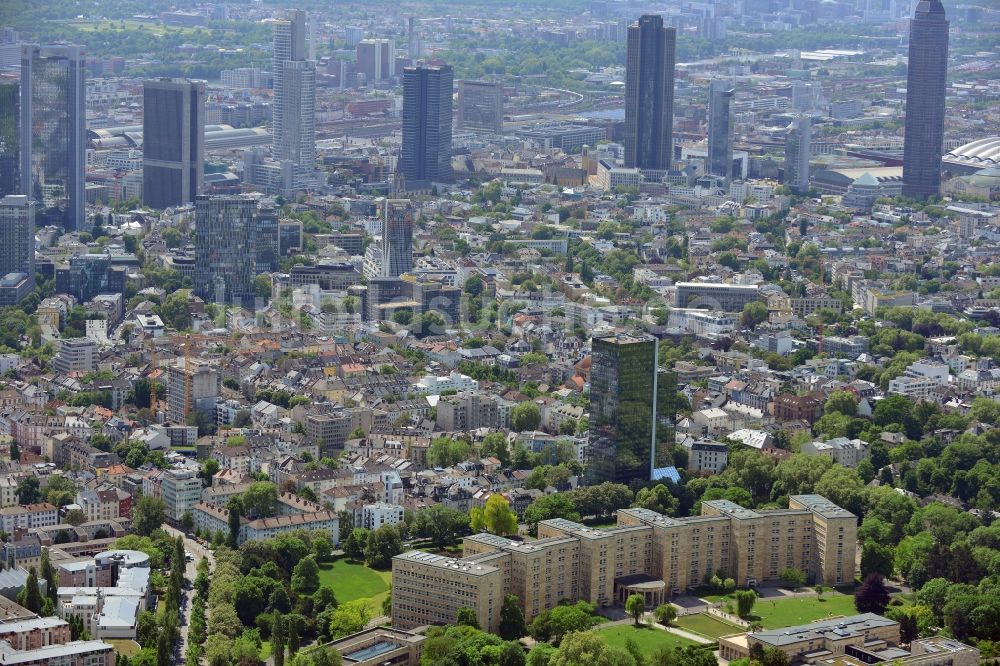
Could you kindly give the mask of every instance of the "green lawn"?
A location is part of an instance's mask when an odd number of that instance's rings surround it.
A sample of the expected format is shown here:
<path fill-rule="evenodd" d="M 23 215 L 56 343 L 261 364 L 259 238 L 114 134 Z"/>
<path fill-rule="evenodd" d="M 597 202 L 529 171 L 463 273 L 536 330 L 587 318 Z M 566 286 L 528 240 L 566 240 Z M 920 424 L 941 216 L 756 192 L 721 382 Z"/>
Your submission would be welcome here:
<path fill-rule="evenodd" d="M 728 635 L 745 631 L 745 629 L 705 613 L 681 616 L 675 620 L 674 624 L 681 628 L 704 636 L 710 639 L 716 639 L 721 636 Z"/>
<path fill-rule="evenodd" d="M 262 641 L 260 652 L 260 659 L 266 662 L 271 655 L 272 647 L 270 641 Z"/>
<path fill-rule="evenodd" d="M 111 644 L 117 653 L 127 657 L 132 657 L 140 651 L 140 646 L 136 641 L 127 639 L 105 639 L 105 642 Z"/>
<path fill-rule="evenodd" d="M 636 643 L 643 654 L 649 654 L 661 647 L 666 647 L 670 648 L 692 646 L 697 644 L 680 636 L 658 629 L 647 626 L 637 628 L 632 625 L 616 625 L 594 631 L 608 646 L 624 648 L 627 640 L 631 639 Z"/>
<path fill-rule="evenodd" d="M 791 598 L 773 600 L 758 600 L 752 611 L 751 622 L 758 617 L 765 629 L 772 629 L 803 624 L 831 616 L 856 614 L 853 596 L 835 592 L 827 592 L 820 598 L 813 597 Z"/>
<path fill-rule="evenodd" d="M 360 563 L 351 562 L 346 559 L 338 559 L 331 563 L 323 563 L 319 565 L 321 586 L 328 586 L 332 588 L 339 603 L 366 598 L 372 601 L 372 610 L 375 615 L 381 615 L 381 602 L 388 595 L 391 585 L 391 572 L 373 570 Z"/>

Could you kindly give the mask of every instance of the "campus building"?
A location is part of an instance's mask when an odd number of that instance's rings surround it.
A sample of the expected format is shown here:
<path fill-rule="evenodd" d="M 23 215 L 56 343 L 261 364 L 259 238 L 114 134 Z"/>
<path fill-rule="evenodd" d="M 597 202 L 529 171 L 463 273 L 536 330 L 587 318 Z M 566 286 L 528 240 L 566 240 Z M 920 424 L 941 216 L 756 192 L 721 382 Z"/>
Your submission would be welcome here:
<path fill-rule="evenodd" d="M 464 558 L 453 558 L 411 550 L 393 559 L 392 619 L 396 628 L 409 629 L 423 625 L 455 622 L 459 608 L 472 608 L 484 630 L 495 632 L 499 629 L 499 612 L 505 594 L 517 595 L 527 622 L 564 600 L 584 600 L 600 606 L 622 603 L 632 594 L 643 594 L 647 608 L 656 606 L 722 569 L 742 586 L 777 580 L 782 570 L 796 567 L 817 583 L 838 585 L 854 581 L 857 517 L 816 494 L 791 496 L 788 509 L 757 512 L 724 500 L 703 502 L 701 516 L 674 519 L 643 508 L 619 510 L 617 526 L 601 530 L 559 518 L 538 523 L 538 540 L 520 541 L 481 533 L 464 538 Z"/>

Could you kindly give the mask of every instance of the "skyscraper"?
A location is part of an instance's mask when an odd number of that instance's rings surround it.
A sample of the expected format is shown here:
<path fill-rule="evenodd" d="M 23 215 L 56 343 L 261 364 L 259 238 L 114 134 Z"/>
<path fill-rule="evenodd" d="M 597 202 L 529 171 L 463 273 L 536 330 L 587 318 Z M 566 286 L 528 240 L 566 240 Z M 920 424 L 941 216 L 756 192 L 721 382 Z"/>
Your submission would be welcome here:
<path fill-rule="evenodd" d="M 35 220 L 39 226 L 54 225 L 75 231 L 85 219 L 85 109 L 84 60 L 81 47 L 71 45 L 43 46 L 21 45 L 21 137 L 20 192 L 39 202 Z"/>
<path fill-rule="evenodd" d="M 20 109 L 19 90 L 19 84 L 17 80 L 0 80 L 0 197 L 17 192 L 20 186 L 19 171 L 19 141 L 18 130 Z"/>
<path fill-rule="evenodd" d="M 253 280 L 256 275 L 257 200 L 253 197 L 242 195 L 227 195 L 213 196 L 199 195 L 196 199 L 196 231 L 194 285 L 195 293 L 207 302 L 238 305 L 244 307 L 252 307 L 254 300 Z"/>
<path fill-rule="evenodd" d="M 904 196 L 922 199 L 939 194 L 943 143 L 949 26 L 941 0 L 920 0 L 910 24 L 904 140 L 903 181 L 902 192 Z"/>
<path fill-rule="evenodd" d="M 395 58 L 393 44 L 389 39 L 363 39 L 356 45 L 356 69 L 358 73 L 364 75 L 367 83 L 387 80 L 392 77 Z"/>
<path fill-rule="evenodd" d="M 592 360 L 590 374 L 590 440 L 588 449 L 587 483 L 649 481 L 655 463 L 657 414 L 658 344 L 651 336 L 634 337 L 625 334 L 592 339 Z"/>
<path fill-rule="evenodd" d="M 709 174 L 731 179 L 733 163 L 733 115 L 731 103 L 734 95 L 734 89 L 729 83 L 719 80 L 713 80 L 710 85 L 707 170 Z"/>
<path fill-rule="evenodd" d="M 285 18 L 273 22 L 273 77 L 274 95 L 272 109 L 273 155 L 276 160 L 288 160 L 294 163 L 300 172 L 311 172 L 315 170 L 315 91 L 316 69 L 314 61 L 306 59 L 306 13 L 301 10 L 287 10 Z"/>
<path fill-rule="evenodd" d="M 785 141 L 785 165 L 784 182 L 797 193 L 805 193 L 809 188 L 809 171 L 811 136 L 811 117 L 804 115 L 796 116 L 789 127 Z"/>
<path fill-rule="evenodd" d="M 35 203 L 25 195 L 6 195 L 0 199 L 0 278 L 10 273 L 26 273 L 33 284 L 35 273 L 34 263 L 35 251 Z"/>
<path fill-rule="evenodd" d="M 143 200 L 148 205 L 159 209 L 191 203 L 200 192 L 203 180 L 204 142 L 205 82 L 163 78 L 144 81 L 143 98 Z"/>
<path fill-rule="evenodd" d="M 483 131 L 500 134 L 503 128 L 503 87 L 501 83 L 495 82 L 460 80 L 458 84 L 459 99 L 458 120 L 459 129 L 478 131 Z"/>
<path fill-rule="evenodd" d="M 412 270 L 413 265 L 412 252 L 412 239 L 414 219 L 411 205 L 409 200 L 396 199 L 386 199 L 384 206 L 383 231 L 383 265 L 382 276 L 395 278 Z"/>
<path fill-rule="evenodd" d="M 255 273 L 274 272 L 278 270 L 280 257 L 280 226 L 277 208 L 269 203 L 260 206 L 257 213 L 256 248 L 256 260 Z"/>
<path fill-rule="evenodd" d="M 401 170 L 408 184 L 418 181 L 448 181 L 452 179 L 451 159 L 453 70 L 449 65 L 409 67 L 404 69 L 404 93 L 403 106 Z"/>
<path fill-rule="evenodd" d="M 672 154 L 672 122 L 673 118 L 676 29 L 664 26 L 662 17 L 657 15 L 643 15 L 636 23 L 629 26 L 627 34 L 627 59 L 625 101 L 625 167 L 667 171 L 670 167 Z"/>

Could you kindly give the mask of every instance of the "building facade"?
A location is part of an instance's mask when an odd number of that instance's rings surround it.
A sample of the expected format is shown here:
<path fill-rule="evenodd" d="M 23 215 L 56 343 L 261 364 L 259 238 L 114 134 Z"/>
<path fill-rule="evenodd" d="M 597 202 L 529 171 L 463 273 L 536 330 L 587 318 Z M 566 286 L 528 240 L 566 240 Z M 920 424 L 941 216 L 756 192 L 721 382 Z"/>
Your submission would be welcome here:
<path fill-rule="evenodd" d="M 163 78 L 145 81 L 143 85 L 143 200 L 147 205 L 160 209 L 192 203 L 200 192 L 203 180 L 204 150 L 205 82 Z"/>
<path fill-rule="evenodd" d="M 676 37 L 676 28 L 664 26 L 662 17 L 657 15 L 644 15 L 627 30 L 627 43 L 625 103 L 625 167 L 667 171 L 671 165 Z"/>
<path fill-rule="evenodd" d="M 38 203 L 36 223 L 40 226 L 53 225 L 75 231 L 85 220 L 85 104 L 84 59 L 81 47 L 72 45 L 44 46 L 24 44 L 21 50 L 21 136 L 20 193 L 28 196 Z"/>
<path fill-rule="evenodd" d="M 710 85 L 709 102 L 707 173 L 731 180 L 733 173 L 733 120 L 732 101 L 734 94 L 734 89 L 729 83 L 721 80 L 713 80 Z"/>
<path fill-rule="evenodd" d="M 797 193 L 805 193 L 809 188 L 809 170 L 811 135 L 811 120 L 809 116 L 801 115 L 795 118 L 788 130 L 785 141 L 785 165 L 784 182 Z"/>
<path fill-rule="evenodd" d="M 0 247 L 0 277 L 13 273 L 25 273 L 31 282 L 34 285 L 35 273 L 35 203 L 24 195 L 8 195 L 0 199 L 0 238 L 4 239 Z"/>
<path fill-rule="evenodd" d="M 944 8 L 940 0 L 920 0 L 916 6 L 916 12 L 910 23 L 904 139 L 903 180 L 903 196 L 922 199 L 940 194 L 941 166 L 943 144 L 949 31 Z"/>
<path fill-rule="evenodd" d="M 18 132 L 20 115 L 20 84 L 17 80 L 0 81 L 0 197 L 18 193 L 20 186 L 19 164 L 20 158 L 20 141 Z"/>
<path fill-rule="evenodd" d="M 502 133 L 503 127 L 503 87 L 501 83 L 495 82 L 460 80 L 458 84 L 459 101 L 458 118 L 458 129 L 488 132 L 496 134 Z"/>
<path fill-rule="evenodd" d="M 588 448 L 588 483 L 598 483 L 609 481 L 628 484 L 633 481 L 648 481 L 651 477 L 656 449 L 658 344 L 654 338 L 619 335 L 603 338 L 594 338 L 592 342 L 592 361 L 590 373 L 590 440 Z"/>
<path fill-rule="evenodd" d="M 234 304 L 244 307 L 253 307 L 255 297 L 253 283 L 256 271 L 257 225 L 257 199 L 241 195 L 229 195 L 211 196 L 201 195 L 196 198 L 196 227 L 197 231 L 194 284 L 195 293 L 207 302 Z"/>
<path fill-rule="evenodd" d="M 412 242 L 414 219 L 413 211 L 409 200 L 388 200 L 384 202 L 383 258 L 382 276 L 395 278 L 413 270 L 413 257 Z"/>
<path fill-rule="evenodd" d="M 272 64 L 274 95 L 272 114 L 273 157 L 279 161 L 287 160 L 296 165 L 297 170 L 312 172 L 315 168 L 315 91 L 316 69 L 315 62 L 307 59 L 306 26 L 306 12 L 293 9 L 285 11 L 285 17 L 273 22 L 273 60 Z"/>
<path fill-rule="evenodd" d="M 452 125 L 453 72 L 449 65 L 409 67 L 404 69 L 403 86 L 402 148 L 399 167 L 408 186 L 418 182 L 446 182 L 452 179 L 451 157 Z"/>

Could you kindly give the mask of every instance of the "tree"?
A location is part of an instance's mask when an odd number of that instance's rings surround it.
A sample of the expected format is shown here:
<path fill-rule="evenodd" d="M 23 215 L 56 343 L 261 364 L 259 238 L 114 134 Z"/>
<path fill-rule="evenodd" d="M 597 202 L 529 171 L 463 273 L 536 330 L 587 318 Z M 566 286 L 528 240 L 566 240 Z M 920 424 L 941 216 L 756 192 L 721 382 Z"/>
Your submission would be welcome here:
<path fill-rule="evenodd" d="M 43 603 L 41 594 L 39 588 L 39 583 L 35 568 L 31 567 L 24 587 L 18 597 L 18 602 L 25 608 L 32 612 L 37 614 L 41 613 Z"/>
<path fill-rule="evenodd" d="M 740 319 L 742 325 L 752 330 L 759 324 L 767 320 L 768 314 L 768 310 L 767 305 L 759 301 L 752 301 L 744 306 Z"/>
<path fill-rule="evenodd" d="M 272 651 L 274 666 L 284 666 L 286 638 L 285 633 L 285 624 L 281 613 L 275 613 L 273 617 L 271 639 Z"/>
<path fill-rule="evenodd" d="M 469 607 L 463 607 L 458 609 L 456 617 L 456 624 L 471 627 L 475 629 L 480 629 L 480 625 L 473 609 Z"/>
<path fill-rule="evenodd" d="M 619 648 L 609 648 L 599 636 L 592 631 L 573 633 L 567 636 L 556 653 L 549 661 L 549 666 L 635 666 L 635 659 L 625 651 Z"/>
<path fill-rule="evenodd" d="M 500 536 L 506 536 L 517 533 L 518 522 L 516 514 L 510 509 L 510 504 L 506 497 L 498 493 L 494 493 L 487 501 L 483 510 L 483 520 L 487 531 Z"/>
<path fill-rule="evenodd" d="M 576 512 L 573 501 L 567 494 L 559 493 L 555 493 L 548 495 L 544 495 L 533 501 L 524 512 L 524 521 L 534 527 L 539 521 L 557 518 L 563 518 L 577 523 L 580 519 L 580 514 Z"/>
<path fill-rule="evenodd" d="M 247 518 L 253 519 L 273 517 L 277 510 L 277 486 L 269 481 L 259 481 L 253 483 L 241 496 L 242 509 Z"/>
<path fill-rule="evenodd" d="M 332 638 L 336 638 L 361 631 L 371 619 L 367 599 L 358 599 L 341 605 L 332 613 L 330 622 L 329 631 Z"/>
<path fill-rule="evenodd" d="M 643 595 L 637 594 L 632 594 L 627 598 L 625 606 L 627 612 L 633 619 L 636 626 L 640 626 L 642 617 L 645 612 L 645 601 Z"/>
<path fill-rule="evenodd" d="M 639 490 L 635 497 L 634 507 L 645 508 L 666 515 L 677 515 L 678 507 L 678 501 L 672 494 L 667 486 L 661 483 L 656 485 L 651 488 L 643 488 Z"/>
<path fill-rule="evenodd" d="M 18 499 L 18 503 L 22 505 L 35 504 L 43 501 L 43 496 L 39 489 L 40 485 L 38 477 L 32 476 L 28 476 L 21 479 L 18 483 L 15 491 Z"/>
<path fill-rule="evenodd" d="M 512 594 L 505 596 L 504 600 L 500 613 L 500 619 L 499 636 L 505 640 L 516 640 L 526 635 L 528 631 L 518 597 Z"/>
<path fill-rule="evenodd" d="M 166 504 L 162 499 L 150 496 L 143 496 L 134 504 L 132 513 L 133 531 L 140 536 L 148 536 L 161 527 L 166 520 Z"/>
<path fill-rule="evenodd" d="M 830 396 L 825 404 L 824 411 L 825 414 L 834 413 L 839 413 L 853 418 L 857 413 L 858 398 L 854 394 L 848 391 L 835 391 Z"/>
<path fill-rule="evenodd" d="M 343 547 L 344 552 L 349 559 L 357 561 L 363 560 L 365 556 L 365 550 L 367 546 L 369 534 L 369 530 L 359 527 L 355 527 L 351 531 L 348 537 L 344 542 Z"/>
<path fill-rule="evenodd" d="M 451 545 L 462 534 L 466 533 L 469 529 L 469 515 L 441 504 L 435 504 L 430 507 L 415 513 L 414 530 L 418 535 L 429 538 L 434 546 L 442 549 Z"/>
<path fill-rule="evenodd" d="M 81 509 L 74 509 L 67 512 L 63 518 L 63 522 L 77 527 L 87 521 L 87 516 Z"/>
<path fill-rule="evenodd" d="M 402 552 L 402 542 L 398 531 L 394 525 L 384 525 L 369 534 L 365 550 L 365 561 L 368 567 L 379 569 L 387 569 L 391 564 L 392 558 Z"/>
<path fill-rule="evenodd" d="M 232 548 L 238 547 L 240 534 L 241 522 L 241 512 L 242 510 L 240 501 L 238 497 L 234 497 L 228 504 L 228 526 L 229 530 L 228 541 L 228 545 Z"/>
<path fill-rule="evenodd" d="M 516 432 L 533 431 L 537 429 L 541 421 L 540 409 L 538 405 L 531 401 L 524 401 L 515 406 L 510 413 L 510 419 L 511 429 Z"/>
<path fill-rule="evenodd" d="M 677 610 L 672 604 L 666 603 L 657 607 L 654 611 L 654 615 L 659 623 L 665 626 L 669 625 L 677 618 Z"/>
<path fill-rule="evenodd" d="M 320 587 L 319 570 L 315 557 L 311 555 L 302 559 L 296 564 L 291 577 L 291 587 L 292 591 L 301 596 L 313 595 Z"/>
<path fill-rule="evenodd" d="M 805 573 L 798 569 L 789 567 L 783 570 L 780 575 L 780 579 L 788 585 L 794 590 L 796 590 L 804 585 L 806 581 L 806 577 Z"/>
<path fill-rule="evenodd" d="M 269 299 L 272 295 L 272 281 L 270 276 L 266 274 L 256 275 L 254 279 L 254 292 L 256 297 L 264 299 Z"/>
<path fill-rule="evenodd" d="M 752 590 L 739 590 L 735 592 L 734 596 L 737 603 L 738 614 L 741 618 L 745 618 L 749 616 L 757 599 L 757 594 Z"/>
<path fill-rule="evenodd" d="M 867 576 L 855 592 L 855 606 L 859 613 L 869 612 L 878 614 L 882 614 L 890 601 L 890 595 L 885 583 L 884 577 L 878 573 L 872 573 Z"/>
<path fill-rule="evenodd" d="M 893 574 L 894 570 L 893 562 L 894 560 L 894 551 L 891 545 L 883 544 L 871 539 L 866 539 L 863 544 L 861 562 L 860 566 L 862 578 L 866 578 L 873 573 L 878 573 L 884 576 L 889 576 Z"/>

